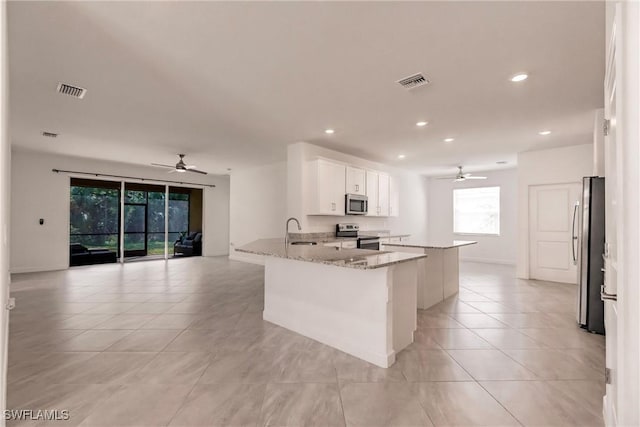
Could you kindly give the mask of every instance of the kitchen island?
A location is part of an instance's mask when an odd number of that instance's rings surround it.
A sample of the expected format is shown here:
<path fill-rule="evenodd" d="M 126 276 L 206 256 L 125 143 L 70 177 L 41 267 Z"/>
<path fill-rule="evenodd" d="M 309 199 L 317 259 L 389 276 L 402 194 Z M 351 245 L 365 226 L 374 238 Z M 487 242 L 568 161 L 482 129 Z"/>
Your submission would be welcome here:
<path fill-rule="evenodd" d="M 459 247 L 476 244 L 476 241 L 467 241 L 457 240 L 445 242 L 434 242 L 405 240 L 400 242 L 384 244 L 383 249 L 388 250 L 399 251 L 416 254 L 427 254 L 427 258 L 419 262 L 417 297 L 419 309 L 426 309 L 457 293 L 459 289 Z"/>
<path fill-rule="evenodd" d="M 283 239 L 260 239 L 235 250 L 265 256 L 265 295 L 263 319 L 301 334 L 384 368 L 392 365 L 398 352 L 413 342 L 413 334 L 417 326 L 417 290 L 418 262 L 428 255 L 402 252 L 390 252 L 359 249 L 341 249 L 325 246 L 285 245 Z"/>

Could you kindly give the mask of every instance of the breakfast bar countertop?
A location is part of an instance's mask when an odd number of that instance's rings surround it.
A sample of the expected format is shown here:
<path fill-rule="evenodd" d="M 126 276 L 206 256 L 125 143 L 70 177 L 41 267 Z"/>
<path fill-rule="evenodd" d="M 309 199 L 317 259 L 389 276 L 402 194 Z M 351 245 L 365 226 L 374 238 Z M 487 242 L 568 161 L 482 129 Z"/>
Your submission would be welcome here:
<path fill-rule="evenodd" d="M 440 242 L 413 240 L 409 239 L 394 243 L 385 243 L 384 246 L 411 247 L 415 248 L 436 249 L 448 249 L 465 246 L 476 244 L 479 242 L 475 241 L 458 240 L 448 241 L 444 241 Z"/>
<path fill-rule="evenodd" d="M 373 269 L 385 267 L 396 264 L 425 258 L 427 254 L 418 254 L 398 252 L 380 251 L 361 249 L 341 249 L 319 245 L 291 245 L 285 247 L 284 239 L 272 238 L 274 239 L 260 239 L 237 248 L 236 251 L 254 254 L 337 266 L 360 269 Z"/>

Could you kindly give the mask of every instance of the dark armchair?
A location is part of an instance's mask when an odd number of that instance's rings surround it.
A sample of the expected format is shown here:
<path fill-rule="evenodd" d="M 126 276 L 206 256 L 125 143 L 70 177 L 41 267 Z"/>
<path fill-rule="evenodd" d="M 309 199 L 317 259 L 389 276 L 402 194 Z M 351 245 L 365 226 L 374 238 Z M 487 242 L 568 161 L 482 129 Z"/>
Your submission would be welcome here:
<path fill-rule="evenodd" d="M 174 244 L 174 255 L 191 256 L 202 256 L 202 232 L 193 232 L 177 240 Z"/>

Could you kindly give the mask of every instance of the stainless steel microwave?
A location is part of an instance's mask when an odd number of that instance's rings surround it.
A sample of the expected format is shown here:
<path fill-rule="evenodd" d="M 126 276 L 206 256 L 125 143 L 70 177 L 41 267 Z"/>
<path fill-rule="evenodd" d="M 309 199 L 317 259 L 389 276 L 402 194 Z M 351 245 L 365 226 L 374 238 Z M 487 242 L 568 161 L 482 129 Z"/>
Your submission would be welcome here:
<path fill-rule="evenodd" d="M 345 194 L 345 211 L 346 215 L 366 215 L 368 210 L 368 200 L 367 196 L 355 194 Z"/>

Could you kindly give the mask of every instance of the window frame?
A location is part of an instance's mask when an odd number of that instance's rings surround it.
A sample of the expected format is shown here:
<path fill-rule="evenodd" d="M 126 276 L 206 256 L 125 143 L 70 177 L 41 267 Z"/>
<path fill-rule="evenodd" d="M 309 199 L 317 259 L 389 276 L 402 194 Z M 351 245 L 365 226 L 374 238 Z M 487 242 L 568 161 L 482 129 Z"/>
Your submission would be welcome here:
<path fill-rule="evenodd" d="M 453 212 L 452 219 L 452 226 L 453 234 L 457 236 L 482 236 L 499 237 L 501 236 L 502 226 L 501 222 L 502 220 L 502 204 L 501 206 L 502 198 L 502 193 L 500 185 L 486 185 L 488 186 L 468 187 L 454 188 L 452 191 L 452 208 Z M 469 232 L 465 232 L 455 231 L 456 223 L 456 198 L 455 194 L 456 190 L 471 190 L 488 189 L 491 188 L 498 188 L 498 233 Z"/>

